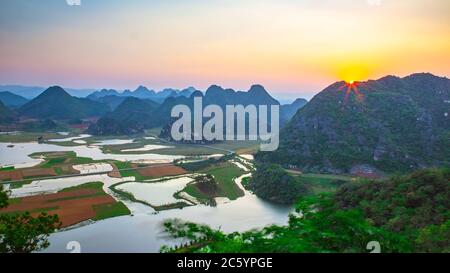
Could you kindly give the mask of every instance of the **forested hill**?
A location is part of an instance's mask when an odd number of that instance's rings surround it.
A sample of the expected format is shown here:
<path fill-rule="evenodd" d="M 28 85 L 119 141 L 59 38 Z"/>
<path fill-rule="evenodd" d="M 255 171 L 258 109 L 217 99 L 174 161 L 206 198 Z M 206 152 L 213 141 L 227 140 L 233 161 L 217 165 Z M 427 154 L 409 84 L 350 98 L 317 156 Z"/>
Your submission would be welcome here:
<path fill-rule="evenodd" d="M 428 166 L 449 166 L 450 157 L 450 79 L 428 74 L 414 74 L 404 78 L 389 76 L 377 80 L 355 83 L 351 85 L 344 82 L 337 82 L 328 87 L 313 98 L 306 106 L 299 110 L 289 123 L 280 133 L 280 147 L 275 153 L 258 153 L 258 160 L 279 163 L 307 171 L 339 173 L 346 172 L 375 172 L 379 170 L 387 172 L 407 171 Z"/>

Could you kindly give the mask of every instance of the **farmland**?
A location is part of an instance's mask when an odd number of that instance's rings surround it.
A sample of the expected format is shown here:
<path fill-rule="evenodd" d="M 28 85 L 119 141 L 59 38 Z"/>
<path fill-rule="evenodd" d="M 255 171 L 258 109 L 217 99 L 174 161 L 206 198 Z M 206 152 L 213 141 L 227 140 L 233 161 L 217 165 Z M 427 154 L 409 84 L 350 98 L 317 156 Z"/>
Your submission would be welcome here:
<path fill-rule="evenodd" d="M 51 214 L 57 214 L 62 223 L 62 227 L 66 227 L 88 220 L 99 220 L 122 215 L 128 215 L 130 212 L 126 206 L 121 202 L 117 201 L 102 190 L 103 183 L 99 182 L 93 182 L 70 188 L 67 188 L 57 193 L 25 197 L 12 199 L 12 201 L 7 208 L 0 210 L 0 213 L 17 214 L 28 211 L 33 215 L 37 215 L 44 212 Z"/>

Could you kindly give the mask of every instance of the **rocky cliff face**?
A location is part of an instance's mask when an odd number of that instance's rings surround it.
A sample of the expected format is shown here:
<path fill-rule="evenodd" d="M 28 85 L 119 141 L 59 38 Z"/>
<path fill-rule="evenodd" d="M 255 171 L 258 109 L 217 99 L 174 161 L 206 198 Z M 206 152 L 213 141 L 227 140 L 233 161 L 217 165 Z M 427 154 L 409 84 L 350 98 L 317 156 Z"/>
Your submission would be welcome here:
<path fill-rule="evenodd" d="M 379 170 L 390 172 L 403 171 L 428 166 L 450 165 L 450 116 L 450 80 L 428 74 L 414 74 L 404 78 L 388 76 L 375 81 L 361 82 L 349 85 L 344 82 L 336 82 L 318 94 L 304 107 L 298 111 L 287 126 L 282 130 L 280 148 L 275 153 L 261 153 L 256 157 L 264 161 L 272 161 L 309 171 L 338 173 L 351 171 L 355 166 L 362 165 L 372 172 Z"/>

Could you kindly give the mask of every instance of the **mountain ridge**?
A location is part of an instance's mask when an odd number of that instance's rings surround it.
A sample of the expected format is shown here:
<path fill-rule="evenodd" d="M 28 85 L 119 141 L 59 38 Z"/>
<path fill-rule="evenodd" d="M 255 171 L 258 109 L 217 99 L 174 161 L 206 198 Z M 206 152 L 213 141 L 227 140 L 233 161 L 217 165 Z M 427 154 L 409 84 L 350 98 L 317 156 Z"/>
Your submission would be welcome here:
<path fill-rule="evenodd" d="M 68 119 L 76 119 L 100 116 L 104 114 L 109 110 L 107 105 L 87 99 L 74 97 L 69 94 L 62 88 L 58 86 L 52 86 L 47 89 L 37 97 L 20 107 L 18 111 L 22 116 L 34 118 L 63 120 Z"/>
<path fill-rule="evenodd" d="M 306 171 L 334 173 L 356 172 L 362 170 L 370 173 L 378 170 L 390 172 L 398 171 L 402 172 L 429 166 L 439 166 L 449 164 L 450 153 L 448 149 L 449 145 L 450 124 L 448 115 L 450 96 L 450 80 L 427 73 L 417 73 L 403 78 L 388 76 L 364 82 L 356 82 L 352 87 L 344 82 L 335 82 L 316 95 L 310 102 L 297 112 L 280 134 L 280 147 L 275 153 L 258 153 L 257 158 L 263 161 L 271 161 Z M 351 92 L 346 95 L 349 86 Z"/>

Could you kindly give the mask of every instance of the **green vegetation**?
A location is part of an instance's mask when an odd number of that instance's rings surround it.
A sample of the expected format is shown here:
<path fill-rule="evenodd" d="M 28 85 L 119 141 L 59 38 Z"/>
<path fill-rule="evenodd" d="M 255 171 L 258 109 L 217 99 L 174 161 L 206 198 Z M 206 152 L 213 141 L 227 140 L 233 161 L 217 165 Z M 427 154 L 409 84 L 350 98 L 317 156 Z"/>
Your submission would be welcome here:
<path fill-rule="evenodd" d="M 37 141 L 39 137 L 43 136 L 43 139 L 53 139 L 64 138 L 67 136 L 63 136 L 55 132 L 17 132 L 19 133 L 9 134 L 4 134 L 0 135 L 0 142 L 10 142 L 15 143 L 26 142 Z"/>
<path fill-rule="evenodd" d="M 153 177 L 149 177 L 141 175 L 137 170 L 131 169 L 135 167 L 131 162 L 122 162 L 116 161 L 118 162 L 114 162 L 114 163 L 119 170 L 120 173 L 122 177 L 135 177 L 136 181 L 143 181 L 151 178 Z"/>
<path fill-rule="evenodd" d="M 192 172 L 199 171 L 206 168 L 225 162 L 233 158 L 235 156 L 233 155 L 224 155 L 224 156 L 217 158 L 211 158 L 204 160 L 195 161 L 189 162 L 183 162 L 183 160 L 179 161 L 181 162 L 175 161 L 175 165 L 176 165 L 183 168 L 184 169 Z"/>
<path fill-rule="evenodd" d="M 181 201 L 179 202 L 174 203 L 158 206 L 153 206 L 153 207 L 156 211 L 160 211 L 174 209 L 181 209 L 185 207 L 191 206 L 191 205 L 185 202 Z"/>
<path fill-rule="evenodd" d="M 124 215 L 128 215 L 131 213 L 127 207 L 121 202 L 116 202 L 111 204 L 106 204 L 96 205 L 93 207 L 96 214 L 94 220 L 101 220 L 105 219 Z M 84 189 L 96 190 L 97 192 L 93 194 L 88 195 L 84 195 L 80 197 L 73 197 L 54 200 L 57 201 L 75 199 L 86 198 L 95 196 L 99 196 L 108 195 L 103 190 L 103 182 L 91 182 L 80 185 L 63 189 L 59 192 L 67 192 Z"/>
<path fill-rule="evenodd" d="M 423 73 L 401 78 L 388 76 L 376 81 L 370 81 L 358 84 L 359 96 L 353 92 L 347 97 L 346 92 L 347 88 L 344 82 L 335 83 L 318 94 L 297 113 L 280 133 L 280 145 L 278 150 L 273 153 L 269 152 L 258 153 L 256 158 L 262 161 L 297 167 L 304 171 L 318 173 L 349 173 L 355 165 L 366 164 L 388 173 L 407 173 L 425 166 L 450 166 L 450 123 L 444 113 L 448 112 L 448 104 L 442 102 L 450 96 L 449 89 L 443 87 L 449 85 L 450 79 Z"/>
<path fill-rule="evenodd" d="M 47 161 L 42 164 L 38 166 L 40 167 L 47 168 L 65 164 L 73 165 L 86 164 L 94 163 L 109 162 L 108 160 L 93 160 L 92 158 L 82 157 L 78 157 L 75 152 L 69 151 L 71 152 L 58 152 L 40 153 L 36 153 L 31 155 L 32 157 L 35 156 L 43 156 L 47 159 L 45 160 Z"/>
<path fill-rule="evenodd" d="M 93 207 L 96 214 L 94 220 L 101 220 L 109 218 L 121 216 L 125 215 L 129 215 L 131 213 L 130 211 L 123 202 L 117 202 L 113 204 L 107 204 L 97 205 Z"/>
<path fill-rule="evenodd" d="M 54 86 L 49 88 L 36 97 L 18 109 L 18 111 L 21 115 L 34 118 L 64 120 L 73 120 L 102 115 L 108 111 L 108 107 L 104 104 L 83 98 L 78 98 L 70 96 L 65 90 L 58 86 Z"/>
<path fill-rule="evenodd" d="M 199 202 L 211 205 L 215 205 L 214 197 L 218 197 L 219 191 L 219 185 L 216 181 L 212 175 L 208 174 L 209 175 L 200 176 L 195 178 L 195 181 L 187 185 L 183 191 L 196 198 Z"/>
<path fill-rule="evenodd" d="M 15 167 L 13 166 L 10 166 L 6 167 L 2 167 L 1 166 L 0 171 L 8 171 L 15 170 Z"/>
<path fill-rule="evenodd" d="M 0 253 L 7 253 L 11 252 L 20 253 L 27 253 L 44 249 L 49 246 L 48 236 L 60 226 L 60 222 L 57 215 L 50 216 L 45 213 L 41 213 L 38 217 L 32 217 L 28 211 L 24 213 L 11 215 L 9 214 L 0 214 Z M 2 185 L 0 185 L 0 208 L 8 207 L 8 196 Z"/>
<path fill-rule="evenodd" d="M 17 181 L 15 182 L 10 184 L 10 188 L 13 189 L 19 188 L 25 185 L 32 183 L 34 181 L 31 179 L 25 179 L 21 181 Z"/>
<path fill-rule="evenodd" d="M 297 200 L 299 196 L 306 194 L 307 190 L 303 183 L 297 183 L 295 178 L 287 173 L 285 170 L 278 165 L 272 164 L 259 164 L 257 167 L 257 171 L 253 173 L 252 177 L 246 183 L 247 187 L 255 193 L 259 197 L 273 202 L 285 204 L 292 204 Z"/>
<path fill-rule="evenodd" d="M 340 175 L 318 174 L 302 174 L 295 176 L 296 181 L 301 184 L 305 186 L 307 190 L 307 194 L 311 194 L 312 195 L 320 193 L 333 192 L 340 186 L 348 182 L 352 181 L 356 183 L 362 182 L 366 180 L 362 178 L 357 178 L 349 176 Z"/>
<path fill-rule="evenodd" d="M 450 252 L 450 238 L 449 201 L 450 187 L 450 169 L 420 171 L 407 176 L 394 177 L 386 181 L 349 182 L 340 187 L 337 192 L 305 197 L 297 202 L 296 211 L 301 214 L 292 214 L 286 226 L 273 226 L 241 233 L 237 232 L 226 234 L 219 230 L 214 230 L 207 226 L 171 220 L 164 223 L 166 232 L 177 238 L 184 238 L 191 241 L 187 246 L 174 248 L 162 247 L 161 252 L 202 252 L 225 253 L 266 253 L 283 252 L 287 253 L 308 252 L 369 252 L 366 248 L 368 241 L 379 241 L 382 253 L 395 252 Z"/>
<path fill-rule="evenodd" d="M 234 200 L 244 195 L 244 193 L 234 181 L 238 177 L 244 174 L 244 171 L 239 168 L 233 164 L 228 162 L 226 162 L 218 165 L 210 167 L 200 171 L 202 173 L 208 174 L 213 176 L 215 180 L 218 184 L 218 188 L 217 197 L 226 197 L 230 199 L 230 200 Z"/>
<path fill-rule="evenodd" d="M 396 176 L 386 181 L 373 181 L 357 184 L 353 183 L 345 184 L 336 192 L 335 199 L 339 208 L 361 208 L 368 219 L 378 226 L 382 226 L 393 231 L 407 231 L 411 229 L 423 228 L 429 225 L 439 225 L 450 219 L 450 169 L 430 169 L 426 170 L 421 170 L 407 176 Z"/>
<path fill-rule="evenodd" d="M 52 158 L 48 159 L 45 163 L 41 164 L 40 167 L 45 168 L 50 168 L 54 166 L 55 165 L 61 164 L 65 162 L 66 161 L 66 157 L 60 157 L 56 158 Z"/>
<path fill-rule="evenodd" d="M 99 191 L 103 191 L 103 182 L 91 182 L 87 183 L 63 189 L 58 192 L 67 192 L 84 189 L 89 189 Z"/>

